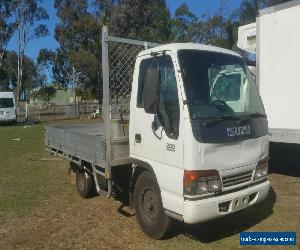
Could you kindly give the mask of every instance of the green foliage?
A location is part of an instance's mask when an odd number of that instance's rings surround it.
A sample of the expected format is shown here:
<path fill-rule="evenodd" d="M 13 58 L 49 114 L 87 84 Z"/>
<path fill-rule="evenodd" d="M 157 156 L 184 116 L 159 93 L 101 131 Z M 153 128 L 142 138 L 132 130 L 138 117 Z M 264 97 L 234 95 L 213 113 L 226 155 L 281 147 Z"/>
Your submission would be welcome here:
<path fill-rule="evenodd" d="M 33 39 L 38 38 L 49 35 L 48 29 L 46 25 L 39 23 L 42 21 L 49 19 L 47 12 L 40 4 L 41 0 L 10 0 L 11 4 L 10 5 L 10 9 L 12 14 L 12 18 L 15 22 L 19 35 L 19 42 L 21 45 L 21 49 L 25 50 L 26 44 Z"/>
<path fill-rule="evenodd" d="M 18 56 L 16 52 L 12 51 L 6 51 L 4 56 L 2 65 L 0 68 L 0 91 L 12 91 L 16 87 L 17 83 L 17 66 Z M 22 80 L 23 84 L 21 89 L 23 93 L 28 95 L 32 89 L 39 85 L 44 84 L 45 80 L 45 76 L 41 74 L 37 67 L 34 63 L 29 57 L 25 56 L 24 59 Z"/>
<path fill-rule="evenodd" d="M 203 23 L 191 12 L 186 4 L 182 4 L 179 8 L 176 9 L 175 13 L 175 17 L 171 20 L 172 28 L 172 32 L 174 35 L 174 41 L 179 42 L 202 42 L 203 40 L 203 33 L 202 31 Z"/>
<path fill-rule="evenodd" d="M 55 95 L 57 91 L 55 87 L 52 85 L 45 85 L 40 87 L 39 87 L 36 89 L 31 93 L 31 98 L 35 99 L 36 100 L 40 100 L 44 102 L 49 103 L 50 101 Z"/>
<path fill-rule="evenodd" d="M 237 12 L 238 19 L 240 24 L 242 24 L 242 25 L 250 23 L 255 22 L 257 14 L 259 9 L 266 7 L 266 5 L 265 0 L 243 0 Z"/>
<path fill-rule="evenodd" d="M 71 196 L 75 197 L 76 193 L 72 186 L 68 187 L 64 181 L 67 170 L 68 162 L 64 160 L 60 161 L 54 160 L 55 161 L 42 160 L 49 158 L 49 154 L 42 146 L 44 124 L 40 124 L 27 127 L 19 126 L 0 126 L 0 146 L 1 168 L 0 217 L 0 223 L 2 227 L 4 221 L 10 218 L 10 216 L 15 214 L 18 218 L 36 211 L 35 209 L 46 201 L 54 194 L 61 198 L 65 195 L 64 200 L 69 200 Z M 21 138 L 21 141 L 13 141 L 12 138 Z M 1 248 L 4 249 L 3 244 L 1 240 Z M 57 168 L 58 163 L 62 166 Z M 64 194 L 65 190 L 68 193 Z"/>
<path fill-rule="evenodd" d="M 15 22 L 11 20 L 11 12 L 12 0 L 8 0 L 6 1 L 1 1 L 0 4 L 0 53 L 0 66 L 1 66 L 5 51 L 8 43 L 14 32 L 16 28 L 16 24 Z"/>
<path fill-rule="evenodd" d="M 168 42 L 171 36 L 170 13 L 166 5 L 165 0 L 118 0 L 120 1 L 112 0 L 95 0 L 94 5 L 96 9 L 95 16 L 100 23 L 103 24 L 108 25 L 111 33 L 117 36 L 125 37 L 140 40 L 150 40 L 156 42 L 164 41 Z"/>
<path fill-rule="evenodd" d="M 243 0 L 241 4 L 236 13 L 238 20 L 241 25 L 247 24 L 255 21 L 259 10 L 264 8 L 269 7 L 286 2 L 291 1 L 289 0 Z"/>
<path fill-rule="evenodd" d="M 55 37 L 61 46 L 55 51 L 41 51 L 39 58 L 48 65 L 51 65 L 53 77 L 56 84 L 63 87 L 77 87 L 84 86 L 95 93 L 100 93 L 101 66 L 99 62 L 101 53 L 101 27 L 99 23 L 88 10 L 88 2 L 85 0 L 56 0 L 54 5 L 57 10 L 57 14 L 60 20 L 55 29 Z"/>
<path fill-rule="evenodd" d="M 16 69 L 17 61 L 17 56 L 16 52 L 6 52 L 4 56 L 2 65 L 0 68 L 0 89 L 3 91 L 10 91 L 16 86 L 17 78 L 16 73 L 17 67 Z"/>
<path fill-rule="evenodd" d="M 100 60 L 101 54 L 101 29 L 103 24 L 109 25 L 111 33 L 118 36 L 146 40 L 156 41 L 162 43 L 173 41 L 171 31 L 170 14 L 167 8 L 164 0 L 154 0 L 148 1 L 132 0 L 124 1 L 96 0 L 92 3 L 96 11 L 93 13 L 89 12 L 88 0 L 56 0 L 54 5 L 57 10 L 57 14 L 60 20 L 55 29 L 55 37 L 61 46 L 55 51 L 42 50 L 37 61 L 45 67 L 51 67 L 53 78 L 55 83 L 63 87 L 77 87 L 86 96 L 93 95 L 99 99 L 102 94 L 102 77 Z"/>

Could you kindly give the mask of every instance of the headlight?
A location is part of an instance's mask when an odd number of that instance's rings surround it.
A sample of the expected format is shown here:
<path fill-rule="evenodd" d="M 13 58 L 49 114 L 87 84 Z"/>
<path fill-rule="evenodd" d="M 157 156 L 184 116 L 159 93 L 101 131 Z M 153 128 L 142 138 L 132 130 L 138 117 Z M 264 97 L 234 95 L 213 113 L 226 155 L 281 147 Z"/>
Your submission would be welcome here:
<path fill-rule="evenodd" d="M 183 182 L 184 194 L 189 195 L 195 195 L 212 194 L 217 193 L 221 191 L 221 183 L 219 175 L 217 171 L 215 170 L 209 170 L 191 171 L 185 170 L 184 173 L 184 178 Z"/>
<path fill-rule="evenodd" d="M 254 176 L 254 180 L 258 180 L 265 179 L 268 173 L 268 164 L 269 158 L 266 158 L 258 162 L 255 172 Z"/>

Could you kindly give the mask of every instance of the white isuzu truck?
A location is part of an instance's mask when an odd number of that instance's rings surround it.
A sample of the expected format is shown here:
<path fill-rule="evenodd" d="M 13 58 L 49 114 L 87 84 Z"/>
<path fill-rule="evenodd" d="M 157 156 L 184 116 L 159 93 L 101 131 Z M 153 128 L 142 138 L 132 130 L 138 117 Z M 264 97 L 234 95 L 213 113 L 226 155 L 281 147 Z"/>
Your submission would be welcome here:
<path fill-rule="evenodd" d="M 259 11 L 259 15 L 254 23 L 239 27 L 239 31 L 238 46 L 245 51 L 256 54 L 256 63 L 257 69 L 256 76 L 258 88 L 263 101 L 268 118 L 270 133 L 270 140 L 274 142 L 293 143 L 300 144 L 300 116 L 298 116 L 300 91 L 300 0 L 294 0 Z"/>
<path fill-rule="evenodd" d="M 240 56 L 232 51 L 210 46 L 189 43 L 183 44 L 161 45 L 109 36 L 105 26 L 102 36 L 103 97 L 103 123 L 90 125 L 49 125 L 45 127 L 45 145 L 50 152 L 66 157 L 71 160 L 71 167 L 76 173 L 77 190 L 82 197 L 89 197 L 95 188 L 100 195 L 104 194 L 108 197 L 122 193 L 128 196 L 129 206 L 134 209 L 139 223 L 144 232 L 151 237 L 159 239 L 167 234 L 174 219 L 189 223 L 198 223 L 224 216 L 246 208 L 265 199 L 269 191 L 270 183 L 267 179 L 268 163 L 268 125 L 263 105 L 254 81 Z"/>

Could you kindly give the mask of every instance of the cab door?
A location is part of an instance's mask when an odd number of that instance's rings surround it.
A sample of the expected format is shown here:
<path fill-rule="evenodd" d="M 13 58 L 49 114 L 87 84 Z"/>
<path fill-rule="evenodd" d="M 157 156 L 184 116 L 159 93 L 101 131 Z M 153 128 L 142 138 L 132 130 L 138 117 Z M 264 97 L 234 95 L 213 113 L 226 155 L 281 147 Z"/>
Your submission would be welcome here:
<path fill-rule="evenodd" d="M 178 90 L 178 76 L 175 69 L 171 53 L 166 52 L 160 55 L 152 56 L 148 55 L 140 58 L 139 71 L 137 87 L 133 93 L 137 98 L 132 97 L 130 121 L 130 135 L 131 139 L 130 144 L 130 153 L 132 157 L 148 163 L 154 170 L 160 186 L 164 206 L 167 208 L 171 205 L 173 212 L 176 205 L 179 210 L 177 211 L 181 213 L 179 204 L 182 200 L 183 162 L 183 132 L 181 118 L 181 105 Z M 147 72 L 151 67 L 157 67 L 159 71 L 158 83 L 159 87 L 158 94 L 158 110 L 157 114 L 149 114 L 144 111 L 144 96 L 148 94 L 144 92 L 144 88 Z"/>

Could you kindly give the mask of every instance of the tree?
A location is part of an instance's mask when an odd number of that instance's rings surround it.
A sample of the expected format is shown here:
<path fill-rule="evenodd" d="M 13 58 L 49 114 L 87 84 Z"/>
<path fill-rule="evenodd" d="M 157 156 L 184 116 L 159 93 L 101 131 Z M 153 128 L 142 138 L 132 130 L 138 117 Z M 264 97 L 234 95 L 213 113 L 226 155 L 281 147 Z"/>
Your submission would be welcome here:
<path fill-rule="evenodd" d="M 175 38 L 174 41 L 183 42 L 194 42 L 213 45 L 230 49 L 232 49 L 235 45 L 237 37 L 237 29 L 238 25 L 232 18 L 228 11 L 227 4 L 227 0 L 220 0 L 220 6 L 217 12 L 213 16 L 208 12 L 202 15 L 200 19 L 192 12 L 191 12 L 186 4 L 182 4 L 175 12 L 175 16 L 172 20 L 172 30 Z"/>
<path fill-rule="evenodd" d="M 17 84 L 14 90 L 17 104 L 20 96 L 20 92 L 23 86 L 23 76 L 24 62 L 25 50 L 28 43 L 34 39 L 42 37 L 48 35 L 48 30 L 45 24 L 37 24 L 41 21 L 45 20 L 49 18 L 47 13 L 45 9 L 39 5 L 41 2 L 41 0 L 13 0 L 13 6 L 15 21 L 17 25 L 18 43 L 18 61 L 17 80 Z"/>
<path fill-rule="evenodd" d="M 16 86 L 17 78 L 17 73 L 16 75 L 17 69 L 17 54 L 18 53 L 14 52 L 7 51 L 4 56 L 2 65 L 0 68 L 0 91 L 12 91 L 15 86 Z"/>
<path fill-rule="evenodd" d="M 236 14 L 240 24 L 242 25 L 250 23 L 255 22 L 258 12 L 258 10 L 266 7 L 266 5 L 265 0 L 244 0 L 238 9 Z"/>
<path fill-rule="evenodd" d="M 12 91 L 17 85 L 17 80 L 18 64 L 17 66 L 18 58 L 18 54 L 14 51 L 7 51 L 4 58 L 3 63 L 0 69 L 0 91 Z M 38 66 L 34 64 L 33 60 L 26 56 L 24 56 L 23 61 L 23 68 L 22 83 L 23 81 L 22 87 L 20 91 L 20 95 L 25 99 L 30 95 L 31 90 L 45 83 L 45 75 L 41 74 Z"/>
<path fill-rule="evenodd" d="M 44 102 L 49 103 L 50 101 L 55 95 L 57 91 L 54 85 L 45 85 L 40 87 L 39 87 L 34 90 L 31 95 L 32 98 L 36 100 L 40 100 Z"/>
<path fill-rule="evenodd" d="M 266 0 L 266 5 L 269 7 L 280 4 L 291 1 L 292 0 Z"/>
<path fill-rule="evenodd" d="M 163 44 L 173 42 L 175 37 L 173 32 L 172 31 L 171 15 L 165 3 L 165 1 L 161 1 L 160 4 L 154 4 L 154 7 L 153 12 L 155 12 L 155 14 L 153 18 L 152 24 L 150 27 L 150 33 L 149 40 L 152 41 Z"/>
<path fill-rule="evenodd" d="M 172 32 L 174 35 L 174 41 L 179 42 L 203 42 L 203 34 L 202 29 L 203 23 L 189 10 L 188 6 L 184 3 L 180 7 L 176 9 L 175 13 L 175 17 L 171 20 L 172 26 Z"/>
<path fill-rule="evenodd" d="M 140 40 L 144 40 L 156 42 L 169 42 L 171 35 L 170 13 L 166 5 L 165 0 L 118 0 L 120 1 L 112 0 L 95 0 L 93 5 L 97 8 L 95 13 L 97 18 L 102 25 L 108 25 L 111 33 L 117 36 L 130 38 Z"/>
<path fill-rule="evenodd" d="M 15 30 L 16 26 L 16 24 L 12 21 L 11 20 L 11 14 L 12 0 L 8 1 L 1 1 L 0 4 L 0 17 L 1 15 L 0 22 L 0 67 L 1 67 L 3 59 L 6 49 L 7 45 Z"/>
<path fill-rule="evenodd" d="M 85 86 L 88 92 L 93 92 L 97 94 L 97 97 L 100 97 L 101 87 L 101 66 L 100 62 L 101 50 L 101 27 L 98 21 L 92 14 L 88 12 L 88 2 L 85 0 L 76 0 L 72 1 L 68 0 L 56 0 L 54 5 L 57 10 L 57 14 L 60 20 L 55 29 L 55 37 L 61 46 L 57 49 L 52 57 L 52 72 L 56 83 L 64 87 L 74 87 L 74 71 L 77 79 L 76 87 Z"/>
<path fill-rule="evenodd" d="M 236 12 L 235 15 L 237 15 L 239 23 L 242 25 L 250 23 L 255 22 L 259 10 L 264 8 L 269 7 L 286 2 L 291 1 L 289 0 L 244 0 Z"/>

